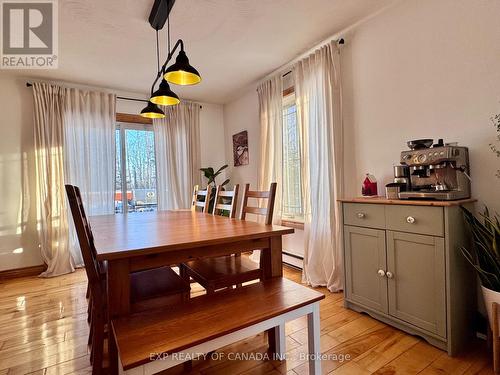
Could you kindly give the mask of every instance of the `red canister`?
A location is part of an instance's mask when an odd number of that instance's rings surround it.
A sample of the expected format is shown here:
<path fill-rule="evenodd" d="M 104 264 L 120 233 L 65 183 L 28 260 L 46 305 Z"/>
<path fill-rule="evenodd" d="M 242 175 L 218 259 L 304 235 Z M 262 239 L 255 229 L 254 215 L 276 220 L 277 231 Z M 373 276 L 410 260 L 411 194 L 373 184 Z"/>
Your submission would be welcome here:
<path fill-rule="evenodd" d="M 365 196 L 377 196 L 378 192 L 377 191 L 377 182 L 374 176 L 370 174 L 367 173 L 362 186 L 362 195 Z"/>

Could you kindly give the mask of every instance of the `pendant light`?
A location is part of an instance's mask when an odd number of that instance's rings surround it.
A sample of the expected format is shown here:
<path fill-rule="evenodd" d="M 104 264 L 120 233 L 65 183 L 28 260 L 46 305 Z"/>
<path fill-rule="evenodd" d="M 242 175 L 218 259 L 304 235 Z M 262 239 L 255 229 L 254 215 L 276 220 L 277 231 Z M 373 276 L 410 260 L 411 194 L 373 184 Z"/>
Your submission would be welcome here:
<path fill-rule="evenodd" d="M 167 64 L 176 48 L 180 45 L 181 50 L 180 50 L 175 63 L 166 69 L 164 73 L 164 80 L 177 85 L 193 85 L 201 82 L 201 76 L 197 70 L 189 64 L 189 60 L 184 50 L 184 44 L 182 40 L 179 40 L 174 47 L 174 51 L 170 52 L 170 27 L 169 16 L 167 20 L 168 48 L 170 57 L 167 61 L 164 66 Z"/>
<path fill-rule="evenodd" d="M 155 0 L 155 5 L 152 10 L 149 20 L 151 25 L 156 31 L 156 46 L 158 70 L 157 75 L 151 87 L 151 95 L 147 105 L 141 112 L 141 116 L 149 118 L 165 118 L 165 113 L 156 105 L 169 106 L 180 104 L 179 96 L 173 92 L 169 86 L 169 82 L 179 85 L 192 85 L 201 82 L 201 77 L 198 71 L 190 65 L 189 60 L 184 49 L 184 42 L 179 38 L 171 51 L 170 46 L 170 31 L 169 14 L 175 0 Z M 159 61 L 159 30 L 163 28 L 165 21 L 165 17 L 168 24 L 168 52 L 167 59 L 161 67 Z M 180 50 L 174 64 L 167 68 L 167 64 L 171 61 L 174 54 L 180 46 Z M 157 83 L 160 78 L 163 78 L 157 91 L 154 90 Z"/>
<path fill-rule="evenodd" d="M 155 104 L 165 106 L 176 105 L 180 103 L 179 97 L 171 90 L 169 85 L 167 81 L 163 80 L 160 84 L 159 89 L 152 94 L 150 101 Z"/>
<path fill-rule="evenodd" d="M 150 101 L 149 100 L 147 106 L 143 109 L 142 109 L 140 114 L 142 117 L 154 119 L 160 119 L 165 117 L 165 113 L 155 104 Z"/>
<path fill-rule="evenodd" d="M 181 50 L 176 58 L 176 62 L 172 65 L 166 70 L 164 75 L 164 79 L 171 83 L 179 85 L 193 85 L 201 82 L 201 77 L 198 71 L 193 67 L 189 64 L 189 60 L 183 48 L 181 46 Z"/>
<path fill-rule="evenodd" d="M 160 84 L 159 89 L 152 94 L 150 100 L 152 103 L 165 106 L 176 105 L 180 103 L 179 97 L 171 90 L 169 85 L 167 81 L 163 80 Z M 157 66 L 158 70 L 157 79 L 161 76 L 161 72 L 159 60 L 159 41 L 158 30 L 156 30 L 156 42 L 157 62 Z"/>

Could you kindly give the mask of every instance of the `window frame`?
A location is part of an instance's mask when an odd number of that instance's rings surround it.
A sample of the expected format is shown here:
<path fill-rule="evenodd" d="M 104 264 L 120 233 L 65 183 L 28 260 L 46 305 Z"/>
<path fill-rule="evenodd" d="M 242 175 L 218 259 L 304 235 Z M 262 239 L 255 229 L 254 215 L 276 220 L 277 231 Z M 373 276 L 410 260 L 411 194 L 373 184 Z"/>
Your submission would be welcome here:
<path fill-rule="evenodd" d="M 282 214 L 281 221 L 281 225 L 292 228 L 304 230 L 304 216 L 300 217 L 283 217 L 283 212 Z M 282 91 L 282 108 L 284 112 L 285 108 L 296 103 L 295 100 L 295 92 L 294 85 Z M 301 204 L 303 209 L 303 195 L 301 190 Z M 283 200 L 283 193 L 282 195 L 282 202 Z M 302 163 L 302 160 L 299 161 Z"/>
<path fill-rule="evenodd" d="M 135 114 L 116 113 L 115 124 L 115 131 L 120 130 L 120 151 L 121 167 L 120 174 L 121 172 L 122 212 L 121 214 L 128 215 L 127 187 L 126 174 L 126 145 L 125 134 L 126 130 L 131 130 L 150 131 L 154 133 L 152 120 Z M 158 173 L 156 157 L 155 160 L 156 175 Z M 116 185 L 116 169 L 115 171 L 115 187 Z"/>

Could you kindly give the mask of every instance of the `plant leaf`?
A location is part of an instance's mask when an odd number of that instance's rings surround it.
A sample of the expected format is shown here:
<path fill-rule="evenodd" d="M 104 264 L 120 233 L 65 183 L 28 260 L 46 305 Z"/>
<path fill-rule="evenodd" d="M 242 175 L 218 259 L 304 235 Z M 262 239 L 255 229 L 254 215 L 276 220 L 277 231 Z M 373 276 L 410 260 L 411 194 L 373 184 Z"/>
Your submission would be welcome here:
<path fill-rule="evenodd" d="M 228 167 L 228 164 L 226 164 L 224 165 L 218 169 L 216 173 L 219 173 Z"/>

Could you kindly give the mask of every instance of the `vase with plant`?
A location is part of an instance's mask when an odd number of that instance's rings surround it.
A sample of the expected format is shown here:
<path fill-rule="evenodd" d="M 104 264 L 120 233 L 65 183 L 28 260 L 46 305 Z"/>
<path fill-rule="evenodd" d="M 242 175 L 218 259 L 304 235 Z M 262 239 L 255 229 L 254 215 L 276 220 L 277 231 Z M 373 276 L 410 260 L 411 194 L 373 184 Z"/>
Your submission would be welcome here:
<path fill-rule="evenodd" d="M 462 247 L 462 253 L 475 269 L 481 281 L 481 288 L 488 315 L 491 328 L 493 325 L 492 302 L 500 303 L 500 222 L 498 214 L 491 215 L 487 207 L 481 215 L 482 220 L 478 219 L 467 208 L 462 207 L 465 219 L 471 231 L 472 239 L 472 245 L 470 249 Z"/>
<path fill-rule="evenodd" d="M 203 168 L 199 169 L 203 172 L 204 176 L 207 180 L 207 186 L 210 185 L 214 190 L 218 185 L 216 179 L 222 172 L 224 170 L 229 166 L 226 164 L 221 167 L 216 171 L 211 167 Z M 215 195 L 213 193 L 210 197 L 209 206 L 209 212 L 212 212 L 214 204 L 215 199 Z M 223 187 L 226 185 L 230 182 L 230 179 L 226 179 L 219 185 Z"/>

